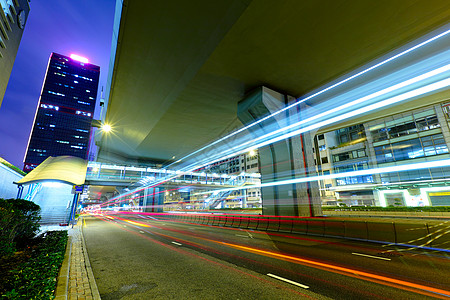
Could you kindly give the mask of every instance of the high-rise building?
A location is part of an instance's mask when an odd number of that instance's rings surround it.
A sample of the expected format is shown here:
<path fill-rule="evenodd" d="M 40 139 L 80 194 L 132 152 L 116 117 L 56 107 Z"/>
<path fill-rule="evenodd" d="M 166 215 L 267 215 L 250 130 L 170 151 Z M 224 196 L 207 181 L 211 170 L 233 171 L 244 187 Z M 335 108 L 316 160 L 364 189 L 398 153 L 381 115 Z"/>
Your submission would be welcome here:
<path fill-rule="evenodd" d="M 0 0 L 0 107 L 2 102 L 6 89 L 16 56 L 25 26 L 26 21 L 30 10 L 29 1 L 27 0 Z"/>
<path fill-rule="evenodd" d="M 28 172 L 33 169 L 48 157 L 53 156 L 69 155 L 86 159 L 90 142 L 91 124 L 94 112 L 100 71 L 100 67 L 89 63 L 87 59 L 76 55 L 66 56 L 55 53 L 51 53 L 46 74 L 36 112 L 33 126 L 28 143 L 24 164 L 24 171 Z"/>

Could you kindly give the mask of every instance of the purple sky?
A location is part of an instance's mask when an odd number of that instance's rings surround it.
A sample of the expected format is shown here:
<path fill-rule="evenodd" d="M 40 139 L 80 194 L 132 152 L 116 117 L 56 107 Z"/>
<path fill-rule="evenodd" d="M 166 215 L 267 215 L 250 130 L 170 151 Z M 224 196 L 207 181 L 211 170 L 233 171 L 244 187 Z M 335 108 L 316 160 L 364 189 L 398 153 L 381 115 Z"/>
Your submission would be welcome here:
<path fill-rule="evenodd" d="M 4 98 L 0 108 L 0 156 L 20 168 L 23 168 L 23 160 L 37 105 L 49 57 L 52 52 L 68 55 L 75 53 L 88 58 L 90 63 L 100 66 L 101 70 L 97 101 L 100 99 L 101 86 L 106 86 L 106 82 L 109 62 L 114 14 L 115 0 L 63 0 L 35 0 L 30 2 L 31 9 Z M 97 103 L 95 118 L 101 112 Z"/>

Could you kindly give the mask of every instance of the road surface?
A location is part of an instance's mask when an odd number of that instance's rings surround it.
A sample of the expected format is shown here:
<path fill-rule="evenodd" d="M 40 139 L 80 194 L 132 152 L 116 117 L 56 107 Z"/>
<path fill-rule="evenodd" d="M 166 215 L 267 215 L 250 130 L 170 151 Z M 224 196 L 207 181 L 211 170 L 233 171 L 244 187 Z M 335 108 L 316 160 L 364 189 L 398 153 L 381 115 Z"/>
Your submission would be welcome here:
<path fill-rule="evenodd" d="M 450 253 L 426 251 L 330 238 L 268 232 L 169 221 L 155 215 L 133 214 L 87 216 L 83 218 L 83 232 L 94 275 L 102 299 L 397 299 L 450 299 Z"/>

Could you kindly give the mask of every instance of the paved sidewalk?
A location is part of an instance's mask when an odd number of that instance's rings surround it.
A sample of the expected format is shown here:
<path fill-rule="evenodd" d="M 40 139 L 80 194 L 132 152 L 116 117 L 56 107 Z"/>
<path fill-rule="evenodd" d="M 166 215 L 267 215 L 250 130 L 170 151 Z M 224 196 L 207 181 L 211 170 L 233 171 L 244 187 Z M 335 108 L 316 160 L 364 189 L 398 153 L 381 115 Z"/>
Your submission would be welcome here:
<path fill-rule="evenodd" d="M 64 261 L 59 274 L 55 299 L 60 300 L 64 299 L 71 300 L 83 300 L 100 299 L 100 297 L 90 265 L 89 259 L 86 250 L 84 240 L 82 234 L 82 218 L 79 224 L 68 230 L 69 238 L 66 250 Z"/>

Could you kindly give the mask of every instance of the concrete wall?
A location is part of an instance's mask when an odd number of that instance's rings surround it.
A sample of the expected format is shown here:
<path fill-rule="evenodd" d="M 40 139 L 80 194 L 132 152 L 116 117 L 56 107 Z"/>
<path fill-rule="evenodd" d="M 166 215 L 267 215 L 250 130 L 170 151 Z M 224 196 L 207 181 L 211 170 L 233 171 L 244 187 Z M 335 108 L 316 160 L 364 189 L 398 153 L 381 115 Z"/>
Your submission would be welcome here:
<path fill-rule="evenodd" d="M 18 191 L 17 185 L 13 184 L 13 182 L 16 182 L 23 178 L 23 175 L 20 174 L 4 165 L 0 163 L 0 198 L 6 199 L 15 198 L 16 198 Z"/>

